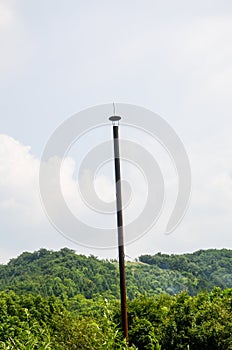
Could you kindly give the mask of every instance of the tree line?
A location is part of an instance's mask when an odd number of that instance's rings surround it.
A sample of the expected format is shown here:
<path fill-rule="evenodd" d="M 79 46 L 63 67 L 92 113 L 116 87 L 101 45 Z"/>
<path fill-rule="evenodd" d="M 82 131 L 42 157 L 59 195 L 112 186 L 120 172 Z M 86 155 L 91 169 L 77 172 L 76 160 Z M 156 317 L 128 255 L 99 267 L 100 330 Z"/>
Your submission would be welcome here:
<path fill-rule="evenodd" d="M 24 293 L 39 294 L 43 296 L 55 296 L 71 298 L 77 294 L 81 294 L 88 298 L 93 298 L 97 293 L 107 297 L 111 295 L 119 299 L 119 274 L 117 261 L 101 260 L 93 256 L 76 255 L 72 250 L 65 248 L 58 251 L 51 251 L 44 249 L 31 253 L 25 252 L 5 265 L 0 265 L 0 290 L 12 290 L 20 294 Z M 189 254 L 173 255 L 160 254 L 140 256 L 137 262 L 127 262 L 126 266 L 127 276 L 127 290 L 129 299 L 133 299 L 142 292 L 151 295 L 166 293 L 174 295 L 184 290 L 191 295 L 195 295 L 203 290 L 210 291 L 215 285 L 223 289 L 232 287 L 232 251 L 225 249 L 220 250 L 212 249 Z"/>

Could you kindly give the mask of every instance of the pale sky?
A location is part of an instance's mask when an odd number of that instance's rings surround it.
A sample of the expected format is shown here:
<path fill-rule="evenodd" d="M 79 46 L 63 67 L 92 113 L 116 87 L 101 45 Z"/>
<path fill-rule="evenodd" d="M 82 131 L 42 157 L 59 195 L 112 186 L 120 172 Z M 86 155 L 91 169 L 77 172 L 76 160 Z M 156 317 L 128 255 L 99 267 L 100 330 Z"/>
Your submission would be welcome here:
<path fill-rule="evenodd" d="M 126 247 L 126 254 L 133 258 L 146 253 L 153 254 L 159 251 L 167 253 L 180 253 L 209 248 L 232 248 L 232 140 L 231 136 L 232 124 L 232 1 L 154 1 L 77 1 L 43 0 L 35 2 L 27 0 L 0 0 L 0 113 L 1 117 L 0 142 L 0 218 L 1 222 L 0 251 L 0 262 L 5 262 L 26 250 L 31 251 L 42 248 L 57 249 L 65 246 L 74 249 L 79 253 L 90 254 L 108 258 L 117 256 L 117 249 L 100 251 L 76 245 L 63 237 L 52 227 L 41 207 L 38 184 L 38 172 L 41 155 L 48 139 L 58 125 L 75 113 L 89 107 L 114 101 L 138 105 L 149 109 L 162 116 L 173 128 L 182 140 L 189 156 L 192 172 L 192 194 L 189 209 L 181 224 L 172 235 L 166 236 L 159 227 L 136 242 Z M 68 169 L 72 178 L 72 163 Z M 106 188 L 112 188 L 111 184 L 105 183 Z"/>

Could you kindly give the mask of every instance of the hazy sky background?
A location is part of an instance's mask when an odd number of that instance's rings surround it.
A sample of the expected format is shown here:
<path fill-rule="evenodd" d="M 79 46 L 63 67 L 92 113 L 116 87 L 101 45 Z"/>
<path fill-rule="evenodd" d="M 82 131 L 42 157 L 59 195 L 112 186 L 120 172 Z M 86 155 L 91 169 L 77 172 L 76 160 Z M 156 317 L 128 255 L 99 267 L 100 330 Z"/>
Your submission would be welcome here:
<path fill-rule="evenodd" d="M 0 262 L 4 262 L 26 250 L 32 251 L 43 247 L 54 249 L 67 246 L 81 253 L 97 255 L 103 257 L 117 257 L 117 250 L 100 251 L 77 246 L 59 235 L 48 221 L 41 207 L 38 186 L 38 175 L 39 161 L 46 142 L 56 127 L 69 116 L 88 107 L 113 101 L 141 105 L 161 115 L 175 130 L 182 140 L 189 155 L 192 169 L 192 196 L 189 210 L 182 223 L 172 235 L 166 236 L 161 231 L 152 232 L 126 248 L 127 254 L 133 258 L 145 253 L 166 252 L 190 252 L 198 249 L 232 247 L 232 140 L 231 136 L 232 126 L 232 1 L 147 1 L 77 1 L 43 0 L 39 1 L 19 0 L 0 0 L 0 114 L 1 118 L 0 141 L 0 215 L 1 225 L 0 248 Z"/>

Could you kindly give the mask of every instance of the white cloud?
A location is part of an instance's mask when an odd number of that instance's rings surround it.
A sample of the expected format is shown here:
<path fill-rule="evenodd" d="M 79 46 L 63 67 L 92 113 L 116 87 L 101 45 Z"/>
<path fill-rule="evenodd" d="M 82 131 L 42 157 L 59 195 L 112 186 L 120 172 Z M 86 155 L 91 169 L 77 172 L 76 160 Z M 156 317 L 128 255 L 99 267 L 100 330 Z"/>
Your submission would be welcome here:
<path fill-rule="evenodd" d="M 39 207 L 39 198 L 37 188 L 37 177 L 39 165 L 39 160 L 34 157 L 30 154 L 30 147 L 22 145 L 14 139 L 6 135 L 0 135 L 0 205 L 3 216 L 7 215 L 8 219 L 11 217 L 15 219 L 11 223 L 17 225 L 17 221 L 26 226 L 31 226 L 33 222 L 40 220 L 40 215 L 38 215 Z"/>
<path fill-rule="evenodd" d="M 231 153 L 219 149 L 212 154 L 205 144 L 204 152 L 200 146 L 192 149 L 189 155 L 192 164 L 193 180 L 192 198 L 189 212 L 182 223 L 172 235 L 168 237 L 157 233 L 163 231 L 167 221 L 167 213 L 154 229 L 147 236 L 127 247 L 128 254 L 134 256 L 140 253 L 143 246 L 147 244 L 147 249 L 154 249 L 153 244 L 154 238 L 156 250 L 177 251 L 189 251 L 193 249 L 222 246 L 232 247 L 229 227 L 232 226 L 231 212 L 232 204 L 232 169 L 230 165 Z M 26 249 L 37 249 L 42 246 L 55 247 L 62 245 L 70 245 L 70 242 L 63 240 L 56 232 L 56 243 L 52 242 L 54 238 L 54 231 L 50 226 L 41 208 L 38 183 L 39 159 L 32 155 L 29 147 L 24 145 L 7 135 L 0 135 L 0 214 L 3 234 L 1 246 L 3 250 L 7 249 L 11 251 L 19 252 Z M 72 204 L 79 213 L 94 224 L 94 216 L 86 211 L 81 200 L 77 198 L 78 194 L 76 181 L 73 177 L 75 170 L 75 161 L 69 157 L 63 161 L 62 174 L 62 189 L 66 200 Z M 107 200 L 111 200 L 112 184 L 103 171 L 96 179 L 97 192 L 99 196 Z M 137 213 L 140 200 L 140 186 L 138 191 L 133 214 Z M 127 174 L 133 177 L 133 171 L 129 169 Z M 11 248 L 6 248 L 10 238 Z M 139 177 L 135 176 L 134 181 L 138 183 Z M 97 254 L 102 254 L 97 250 Z M 171 187 L 177 184 L 173 183 Z"/>

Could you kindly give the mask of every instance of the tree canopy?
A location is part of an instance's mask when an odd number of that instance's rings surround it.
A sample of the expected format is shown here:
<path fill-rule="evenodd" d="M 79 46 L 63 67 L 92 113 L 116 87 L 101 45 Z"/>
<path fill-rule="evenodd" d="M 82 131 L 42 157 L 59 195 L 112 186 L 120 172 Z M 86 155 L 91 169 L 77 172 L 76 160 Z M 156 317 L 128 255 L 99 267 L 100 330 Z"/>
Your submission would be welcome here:
<path fill-rule="evenodd" d="M 199 251 L 192 254 L 172 255 L 161 254 L 141 256 L 137 262 L 127 262 L 128 311 L 130 344 L 128 346 L 122 336 L 120 321 L 118 261 L 101 260 L 93 256 L 78 255 L 73 251 L 66 248 L 56 252 L 43 249 L 33 253 L 25 252 L 5 265 L 0 265 L 0 349 L 46 350 L 99 350 L 134 349 L 141 350 L 232 350 L 232 304 L 231 267 L 232 251 L 226 249 Z"/>
<path fill-rule="evenodd" d="M 25 252 L 5 265 L 0 265 L 0 290 L 12 290 L 18 293 L 30 293 L 35 295 L 67 297 L 71 298 L 77 294 L 81 294 L 88 298 L 93 298 L 97 293 L 108 297 L 112 295 L 119 299 L 119 278 L 118 265 L 117 261 L 101 260 L 93 256 L 78 255 L 72 250 L 65 248 L 58 251 L 51 251 L 44 249 L 31 253 Z M 202 290 L 210 290 L 215 286 L 222 288 L 232 288 L 232 250 L 221 249 L 223 250 L 202 250 L 191 254 L 173 255 L 168 255 L 159 253 L 155 255 L 144 255 L 139 257 L 139 261 L 135 262 L 127 262 L 126 266 L 127 276 L 127 288 L 129 300 L 141 293 L 147 293 L 151 295 L 166 293 L 173 295 L 184 290 L 191 295 L 195 295 Z"/>

